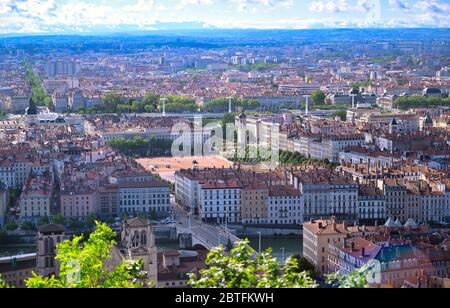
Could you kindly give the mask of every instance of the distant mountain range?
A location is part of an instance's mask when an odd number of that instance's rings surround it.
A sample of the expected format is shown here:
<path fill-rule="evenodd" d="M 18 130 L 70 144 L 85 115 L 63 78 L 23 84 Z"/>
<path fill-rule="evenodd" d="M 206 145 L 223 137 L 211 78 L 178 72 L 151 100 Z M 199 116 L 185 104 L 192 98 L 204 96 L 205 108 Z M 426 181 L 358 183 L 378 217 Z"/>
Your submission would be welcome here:
<path fill-rule="evenodd" d="M 0 37 L 25 36 L 48 35 L 97 35 L 120 34 L 126 33 L 131 34 L 139 34 L 152 33 L 160 31 L 190 31 L 194 30 L 219 29 L 211 25 L 201 22 L 191 21 L 193 22 L 160 22 L 158 21 L 151 25 L 143 27 L 141 27 L 134 25 L 120 25 L 119 27 L 109 26 L 99 26 L 82 29 L 62 28 L 60 27 L 59 31 L 49 32 L 27 33 L 18 33 L 0 34 Z"/>

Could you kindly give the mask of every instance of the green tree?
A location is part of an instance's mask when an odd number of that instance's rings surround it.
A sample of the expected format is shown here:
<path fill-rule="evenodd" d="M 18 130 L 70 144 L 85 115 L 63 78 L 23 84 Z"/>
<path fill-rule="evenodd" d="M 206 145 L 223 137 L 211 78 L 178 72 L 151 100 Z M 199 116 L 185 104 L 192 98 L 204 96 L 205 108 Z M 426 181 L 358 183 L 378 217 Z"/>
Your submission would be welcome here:
<path fill-rule="evenodd" d="M 10 286 L 5 282 L 3 281 L 1 275 L 0 276 L 0 289 L 12 288 L 10 287 L 12 286 Z"/>
<path fill-rule="evenodd" d="M 72 218 L 68 221 L 68 225 L 69 229 L 74 230 L 78 230 L 82 228 L 82 223 L 76 218 Z"/>
<path fill-rule="evenodd" d="M 347 117 L 347 112 L 345 110 L 342 110 L 338 111 L 333 115 L 336 116 L 341 117 L 339 118 L 343 121 L 346 121 Z"/>
<path fill-rule="evenodd" d="M 27 80 L 32 91 L 32 103 L 38 106 L 46 106 L 50 108 L 54 106 L 53 105 L 52 98 L 46 93 L 41 80 L 37 74 L 35 74 L 32 68 L 29 64 L 26 64 L 27 78 Z"/>
<path fill-rule="evenodd" d="M 22 223 L 20 228 L 23 230 L 30 231 L 35 229 L 35 227 L 33 223 L 29 221 L 26 221 Z"/>
<path fill-rule="evenodd" d="M 14 221 L 10 221 L 5 224 L 5 229 L 8 231 L 13 231 L 17 229 L 18 227 L 17 223 Z"/>
<path fill-rule="evenodd" d="M 26 280 L 27 288 L 137 288 L 145 286 L 144 280 L 146 275 L 141 269 L 143 264 L 142 260 L 135 261 L 131 260 L 125 260 L 112 270 L 106 269 L 105 262 L 110 256 L 111 250 L 116 244 L 115 240 L 116 234 L 105 224 L 101 224 L 97 223 L 97 228 L 86 241 L 80 236 L 63 242 L 57 245 L 57 254 L 56 259 L 60 261 L 60 279 L 53 276 L 51 278 L 38 276 L 34 272 L 32 277 Z"/>
<path fill-rule="evenodd" d="M 327 276 L 327 282 L 330 287 L 337 288 L 368 288 L 367 274 L 370 270 L 370 268 L 366 266 L 359 269 L 347 275 L 335 274 L 331 274 Z"/>
<path fill-rule="evenodd" d="M 110 92 L 104 96 L 102 102 L 102 106 L 105 112 L 114 113 L 117 111 L 118 105 L 122 104 L 123 103 L 121 97 L 115 92 Z"/>
<path fill-rule="evenodd" d="M 312 100 L 315 105 L 322 105 L 326 102 L 325 101 L 326 96 L 324 92 L 320 90 L 315 90 L 317 91 L 313 91 L 311 95 Z"/>
<path fill-rule="evenodd" d="M 160 101 L 160 96 L 154 93 L 147 93 L 142 100 L 142 103 L 144 107 L 144 111 L 147 112 L 153 112 L 157 110 L 158 109 L 158 105 Z"/>
<path fill-rule="evenodd" d="M 168 96 L 167 99 L 167 103 L 166 101 L 165 108 L 166 112 L 192 112 L 197 111 L 198 107 L 196 101 L 193 99 L 185 97 L 179 96 Z M 159 102 L 158 109 L 162 112 L 163 108 L 162 102 Z"/>
<path fill-rule="evenodd" d="M 57 214 L 55 215 L 54 215 L 53 219 L 53 223 L 56 224 L 61 225 L 65 225 L 65 221 L 66 223 L 64 216 L 61 214 Z"/>
<path fill-rule="evenodd" d="M 96 225 L 97 217 L 94 213 L 90 213 L 86 219 L 86 222 L 87 226 L 91 227 Z"/>
<path fill-rule="evenodd" d="M 323 105 L 325 102 L 325 97 L 326 97 L 325 93 L 322 92 L 324 91 L 317 90 L 312 92 L 311 97 L 312 100 L 315 105 Z"/>
<path fill-rule="evenodd" d="M 316 270 L 313 264 L 310 262 L 304 257 L 300 255 L 297 255 L 293 257 L 297 260 L 299 268 L 300 271 L 304 271 L 308 273 L 311 277 L 315 277 L 318 275 Z"/>
<path fill-rule="evenodd" d="M 254 250 L 250 247 L 248 241 L 237 242 L 237 246 L 227 253 L 223 247 L 213 249 L 207 258 L 206 263 L 208 268 L 200 271 L 199 277 L 195 274 L 191 274 L 189 284 L 195 288 L 316 288 L 318 284 L 305 272 L 300 272 L 296 258 L 289 258 L 283 266 L 272 256 L 270 250 L 260 254 L 256 254 Z"/>
<path fill-rule="evenodd" d="M 37 225 L 40 226 L 44 225 L 49 224 L 49 218 L 46 216 L 42 216 L 44 217 L 40 217 L 38 221 Z"/>

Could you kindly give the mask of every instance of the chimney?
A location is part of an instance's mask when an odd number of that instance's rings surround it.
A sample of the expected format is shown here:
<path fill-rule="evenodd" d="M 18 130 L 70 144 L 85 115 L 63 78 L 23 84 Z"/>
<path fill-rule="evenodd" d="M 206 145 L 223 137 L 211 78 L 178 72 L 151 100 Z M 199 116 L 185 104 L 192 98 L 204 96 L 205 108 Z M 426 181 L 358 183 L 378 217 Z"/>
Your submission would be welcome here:
<path fill-rule="evenodd" d="M 364 246 L 362 249 L 362 257 L 365 257 L 366 255 L 366 250 Z"/>
<path fill-rule="evenodd" d="M 355 244 L 353 241 L 351 244 L 351 252 L 354 252 L 355 250 Z"/>
<path fill-rule="evenodd" d="M 321 229 L 323 228 L 323 223 L 321 222 L 320 221 L 318 225 L 320 230 Z"/>

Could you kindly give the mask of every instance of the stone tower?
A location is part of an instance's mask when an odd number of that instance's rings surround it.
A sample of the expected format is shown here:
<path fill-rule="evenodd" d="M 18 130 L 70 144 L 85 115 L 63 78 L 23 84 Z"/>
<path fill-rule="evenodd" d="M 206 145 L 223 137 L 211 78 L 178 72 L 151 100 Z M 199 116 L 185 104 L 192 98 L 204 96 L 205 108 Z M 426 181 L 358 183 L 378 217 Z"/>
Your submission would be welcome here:
<path fill-rule="evenodd" d="M 57 278 L 59 274 L 59 261 L 55 259 L 57 253 L 56 249 L 56 245 L 67 239 L 65 233 L 65 228 L 61 225 L 50 224 L 38 227 L 37 242 L 37 249 L 36 270 L 38 275 L 46 277 L 50 277 L 54 274 Z"/>
<path fill-rule="evenodd" d="M 143 270 L 147 273 L 148 281 L 157 284 L 157 251 L 153 229 L 149 221 L 143 218 L 133 218 L 125 221 L 122 226 L 121 237 L 121 242 L 120 249 L 122 254 L 125 258 L 138 259 L 142 259 L 144 262 L 144 266 Z"/>

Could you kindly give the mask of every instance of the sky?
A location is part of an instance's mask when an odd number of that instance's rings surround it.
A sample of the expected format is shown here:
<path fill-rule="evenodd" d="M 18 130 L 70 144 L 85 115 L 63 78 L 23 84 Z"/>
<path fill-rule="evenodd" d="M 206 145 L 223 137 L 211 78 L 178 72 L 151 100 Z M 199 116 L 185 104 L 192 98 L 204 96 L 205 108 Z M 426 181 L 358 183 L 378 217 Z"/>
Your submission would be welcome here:
<path fill-rule="evenodd" d="M 25 34 L 40 33 L 86 33 L 99 31 L 108 32 L 115 32 L 127 30 L 152 30 L 164 28 L 164 23 L 178 23 L 181 29 L 185 23 L 205 28 L 228 28 L 291 29 L 329 28 L 358 28 L 437 27 L 446 28 L 450 26 L 450 0 L 90 0 L 0 0 L 0 34 L 21 33 Z"/>

